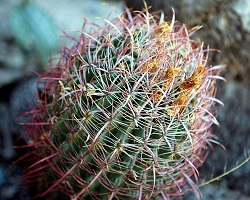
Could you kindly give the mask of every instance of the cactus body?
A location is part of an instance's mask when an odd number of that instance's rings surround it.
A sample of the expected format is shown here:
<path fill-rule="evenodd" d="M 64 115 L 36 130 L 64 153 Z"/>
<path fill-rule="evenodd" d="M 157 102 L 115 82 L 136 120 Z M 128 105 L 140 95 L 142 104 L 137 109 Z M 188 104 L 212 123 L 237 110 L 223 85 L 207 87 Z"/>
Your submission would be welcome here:
<path fill-rule="evenodd" d="M 107 21 L 106 26 L 88 33 L 82 33 L 76 46 L 69 48 L 63 47 L 60 60 L 42 75 L 39 84 L 43 84 L 37 107 L 33 112 L 33 121 L 28 125 L 33 125 L 28 130 L 34 149 L 34 157 L 37 161 L 32 165 L 27 175 L 28 179 L 38 175 L 39 186 L 42 190 L 41 197 L 60 191 L 66 194 L 73 199 L 167 199 L 181 194 L 184 186 L 189 185 L 195 187 L 191 179 L 198 176 L 197 168 L 205 161 L 207 146 L 213 138 L 210 128 L 213 123 L 218 123 L 215 118 L 214 101 L 220 102 L 214 98 L 215 92 L 215 80 L 219 77 L 217 73 L 219 67 L 212 67 L 207 64 L 208 52 L 199 41 L 194 41 L 189 38 L 195 29 L 189 31 L 182 25 L 174 25 L 174 18 L 170 23 L 146 13 L 140 12 L 132 18 L 128 11 L 128 18 L 120 17 L 111 22 Z"/>

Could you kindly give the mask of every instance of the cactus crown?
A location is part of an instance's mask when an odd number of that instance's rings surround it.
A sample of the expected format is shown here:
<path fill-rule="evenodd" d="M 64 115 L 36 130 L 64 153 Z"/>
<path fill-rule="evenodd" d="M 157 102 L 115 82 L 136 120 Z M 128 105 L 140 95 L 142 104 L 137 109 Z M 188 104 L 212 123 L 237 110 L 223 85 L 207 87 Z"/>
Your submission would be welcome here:
<path fill-rule="evenodd" d="M 113 21 L 105 20 L 107 26 L 92 31 L 88 33 L 82 32 L 78 43 L 72 48 L 63 47 L 59 61 L 42 75 L 39 84 L 43 84 L 38 104 L 33 116 L 32 128 L 28 129 L 29 135 L 35 150 L 34 156 L 37 160 L 30 168 L 26 178 L 39 177 L 38 181 L 44 196 L 60 190 L 74 199 L 165 199 L 180 195 L 184 186 L 188 183 L 195 188 L 192 177 L 199 178 L 197 169 L 205 160 L 207 147 L 214 137 L 209 127 L 214 123 L 218 124 L 215 117 L 214 101 L 221 102 L 214 98 L 215 92 L 215 80 L 219 78 L 218 73 L 219 66 L 212 67 L 207 64 L 208 52 L 200 41 L 194 41 L 190 37 L 196 29 L 187 30 L 184 25 L 175 24 L 174 16 L 171 22 L 167 22 L 145 11 L 136 13 L 133 18 L 128 11 L 126 19 L 122 15 Z"/>

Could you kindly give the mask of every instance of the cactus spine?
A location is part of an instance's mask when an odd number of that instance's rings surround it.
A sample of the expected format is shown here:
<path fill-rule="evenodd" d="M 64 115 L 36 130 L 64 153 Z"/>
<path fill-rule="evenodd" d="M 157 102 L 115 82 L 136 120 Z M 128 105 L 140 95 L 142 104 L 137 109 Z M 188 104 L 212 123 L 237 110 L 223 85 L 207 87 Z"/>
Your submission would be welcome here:
<path fill-rule="evenodd" d="M 172 197 L 181 195 L 183 187 L 189 184 L 196 190 L 191 178 L 198 178 L 197 168 L 202 164 L 206 157 L 207 147 L 214 137 L 210 128 L 213 123 L 218 124 L 215 117 L 214 102 L 219 100 L 215 99 L 215 80 L 219 78 L 218 72 L 219 66 L 208 66 L 208 50 L 203 48 L 203 44 L 199 41 L 195 41 L 189 38 L 197 28 L 187 30 L 185 26 L 176 24 L 174 17 L 169 23 L 147 12 L 139 12 L 133 17 L 127 12 L 128 19 L 121 16 L 111 22 L 106 20 L 106 26 L 88 33 L 81 33 L 78 44 L 71 48 L 63 47 L 59 61 L 42 75 L 39 84 L 43 84 L 36 110 L 33 110 L 33 121 L 28 125 L 34 125 L 27 129 L 34 148 L 34 156 L 36 160 L 27 173 L 27 179 L 38 176 L 38 183 L 42 191 L 41 196 L 60 191 L 66 194 L 73 199 L 168 199 Z"/>

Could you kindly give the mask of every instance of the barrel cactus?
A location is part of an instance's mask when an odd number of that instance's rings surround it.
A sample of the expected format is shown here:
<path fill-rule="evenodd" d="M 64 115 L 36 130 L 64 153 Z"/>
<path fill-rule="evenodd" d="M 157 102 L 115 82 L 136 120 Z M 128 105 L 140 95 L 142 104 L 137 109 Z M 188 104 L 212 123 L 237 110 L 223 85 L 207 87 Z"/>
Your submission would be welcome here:
<path fill-rule="evenodd" d="M 32 121 L 28 123 L 27 130 L 33 151 L 32 156 L 33 163 L 26 174 L 26 180 L 37 181 L 41 196 L 50 196 L 56 197 L 60 192 L 73 199 L 171 199 L 177 196 L 181 196 L 185 188 L 191 188 L 198 193 L 197 185 L 199 174 L 197 168 L 204 162 L 207 155 L 207 149 L 216 138 L 211 132 L 211 124 L 217 124 L 215 102 L 222 103 L 215 98 L 216 89 L 215 84 L 216 79 L 222 79 L 219 75 L 220 66 L 212 66 L 207 63 L 209 50 L 203 48 L 203 43 L 189 38 L 198 28 L 188 30 L 184 25 L 176 24 L 174 16 L 169 22 L 165 21 L 163 16 L 159 17 L 153 15 L 148 12 L 137 12 L 132 16 L 128 10 L 125 15 L 120 16 L 112 21 L 104 20 L 106 24 L 103 28 L 94 28 L 88 32 L 81 32 L 80 36 L 76 45 L 70 48 L 62 47 L 61 56 L 57 63 L 53 65 L 44 73 L 39 75 L 38 88 L 39 98 L 36 109 L 29 112 L 33 115 Z"/>

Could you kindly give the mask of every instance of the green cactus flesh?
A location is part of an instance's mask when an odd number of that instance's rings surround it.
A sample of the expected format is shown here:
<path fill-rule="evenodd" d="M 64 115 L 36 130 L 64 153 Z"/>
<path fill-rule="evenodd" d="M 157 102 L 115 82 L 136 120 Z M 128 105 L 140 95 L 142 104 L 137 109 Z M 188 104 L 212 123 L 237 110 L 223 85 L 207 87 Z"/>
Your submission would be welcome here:
<path fill-rule="evenodd" d="M 198 177 L 197 169 L 205 159 L 207 146 L 213 138 L 210 128 L 212 124 L 217 122 L 213 115 L 214 109 L 215 79 L 219 77 L 217 73 L 219 67 L 212 67 L 207 64 L 207 56 L 208 52 L 199 41 L 189 39 L 194 30 L 189 31 L 182 25 L 175 25 L 174 20 L 168 23 L 149 14 L 140 12 L 128 19 L 120 17 L 111 22 L 107 22 L 106 27 L 87 33 L 82 33 L 77 44 L 71 49 L 63 47 L 61 57 L 57 64 L 41 76 L 40 82 L 43 86 L 40 92 L 40 98 L 33 119 L 33 128 L 28 130 L 30 137 L 33 142 L 36 163 L 30 168 L 29 174 L 39 174 L 38 182 L 42 191 L 41 196 L 60 191 L 66 194 L 73 199 L 167 199 L 181 194 L 184 187 L 189 184 L 192 186 L 191 178 Z M 39 167 L 46 169 L 39 173 L 34 169 Z"/>

